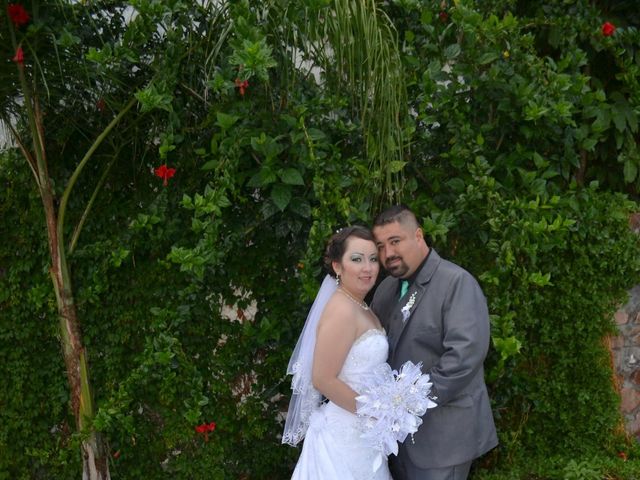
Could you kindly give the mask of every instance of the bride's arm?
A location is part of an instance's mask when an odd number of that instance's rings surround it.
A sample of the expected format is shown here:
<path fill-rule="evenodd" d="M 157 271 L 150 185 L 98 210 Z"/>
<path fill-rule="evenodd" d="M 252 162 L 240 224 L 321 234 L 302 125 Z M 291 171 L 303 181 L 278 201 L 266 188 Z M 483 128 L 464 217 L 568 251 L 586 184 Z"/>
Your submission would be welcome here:
<path fill-rule="evenodd" d="M 357 328 L 353 306 L 339 296 L 334 296 L 326 306 L 319 323 L 317 333 L 312 372 L 312 379 L 314 387 L 335 404 L 353 413 L 357 412 L 355 398 L 358 394 L 338 377 L 348 353 L 356 338 Z"/>

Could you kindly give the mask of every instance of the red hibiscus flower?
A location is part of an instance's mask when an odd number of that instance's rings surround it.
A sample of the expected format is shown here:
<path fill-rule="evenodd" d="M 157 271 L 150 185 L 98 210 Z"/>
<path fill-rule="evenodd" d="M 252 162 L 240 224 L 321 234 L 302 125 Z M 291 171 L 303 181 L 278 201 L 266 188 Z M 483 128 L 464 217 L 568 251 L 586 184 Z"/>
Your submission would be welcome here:
<path fill-rule="evenodd" d="M 19 46 L 16 50 L 15 56 L 14 56 L 12 60 L 17 63 L 21 65 L 25 64 L 24 63 L 24 55 L 23 50 L 21 46 Z"/>
<path fill-rule="evenodd" d="M 243 96 L 245 95 L 245 91 L 249 86 L 249 84 L 248 80 L 241 81 L 239 78 L 235 78 L 235 85 L 239 90 L 240 95 Z"/>
<path fill-rule="evenodd" d="M 440 11 L 438 15 L 439 18 L 442 23 L 446 23 L 449 17 L 447 12 L 443 10 L 444 11 Z"/>
<path fill-rule="evenodd" d="M 213 432 L 215 430 L 216 426 L 215 422 L 212 422 L 208 424 L 206 423 L 202 424 L 195 427 L 195 431 L 198 433 L 203 435 L 205 441 L 208 441 L 208 434 L 209 432 Z"/>
<path fill-rule="evenodd" d="M 605 22 L 602 26 L 602 35 L 607 37 L 613 35 L 616 29 L 615 25 L 609 22 Z"/>
<path fill-rule="evenodd" d="M 168 185 L 168 180 L 174 176 L 176 172 L 176 168 L 170 168 L 165 164 L 164 164 L 154 170 L 156 176 L 163 179 L 163 185 L 166 186 Z"/>
<path fill-rule="evenodd" d="M 7 12 L 10 19 L 16 28 L 19 28 L 23 25 L 27 24 L 30 20 L 30 16 L 24 7 L 20 4 L 9 4 L 7 7 Z"/>

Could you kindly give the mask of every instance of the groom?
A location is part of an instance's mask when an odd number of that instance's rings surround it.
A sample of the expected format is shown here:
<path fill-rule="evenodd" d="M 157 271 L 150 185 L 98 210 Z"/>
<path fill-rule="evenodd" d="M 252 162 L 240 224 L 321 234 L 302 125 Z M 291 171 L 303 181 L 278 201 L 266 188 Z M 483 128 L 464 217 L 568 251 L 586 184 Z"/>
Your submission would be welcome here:
<path fill-rule="evenodd" d="M 390 274 L 376 290 L 372 307 L 387 331 L 389 342 L 389 364 L 396 370 L 406 361 L 423 362 L 423 372 L 430 374 L 438 406 L 427 412 L 417 433 L 400 445 L 398 456 L 390 458 L 391 472 L 395 480 L 463 480 L 467 477 L 473 460 L 495 447 L 498 443 L 489 399 L 484 381 L 483 363 L 488 350 L 490 337 L 488 312 L 485 298 L 476 280 L 464 269 L 442 258 L 427 245 L 415 216 L 405 205 L 388 208 L 376 218 L 373 229 L 381 263 Z"/>

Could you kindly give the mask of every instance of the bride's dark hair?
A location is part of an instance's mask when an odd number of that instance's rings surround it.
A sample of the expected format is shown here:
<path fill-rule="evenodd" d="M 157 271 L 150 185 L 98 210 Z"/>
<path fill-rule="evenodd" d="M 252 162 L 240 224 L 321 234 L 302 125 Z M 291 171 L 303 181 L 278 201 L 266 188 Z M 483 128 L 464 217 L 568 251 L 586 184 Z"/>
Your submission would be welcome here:
<path fill-rule="evenodd" d="M 339 230 L 329 239 L 323 259 L 325 268 L 330 275 L 335 278 L 336 274 L 332 266 L 333 261 L 340 261 L 346 249 L 347 241 L 349 238 L 354 237 L 370 241 L 375 243 L 375 239 L 370 229 L 359 225 L 353 225 Z"/>

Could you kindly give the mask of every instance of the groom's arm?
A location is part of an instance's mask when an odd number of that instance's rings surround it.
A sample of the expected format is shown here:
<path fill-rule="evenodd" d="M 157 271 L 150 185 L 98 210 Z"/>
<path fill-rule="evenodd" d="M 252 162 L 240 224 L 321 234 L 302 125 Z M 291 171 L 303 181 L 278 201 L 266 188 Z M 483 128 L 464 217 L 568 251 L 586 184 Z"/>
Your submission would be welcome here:
<path fill-rule="evenodd" d="M 430 373 L 438 397 L 437 404 L 442 405 L 457 397 L 476 377 L 483 364 L 489 347 L 490 335 L 490 325 L 486 300 L 477 282 L 469 273 L 462 269 L 454 269 L 448 286 L 442 307 L 442 353 L 436 364 L 431 368 Z"/>

